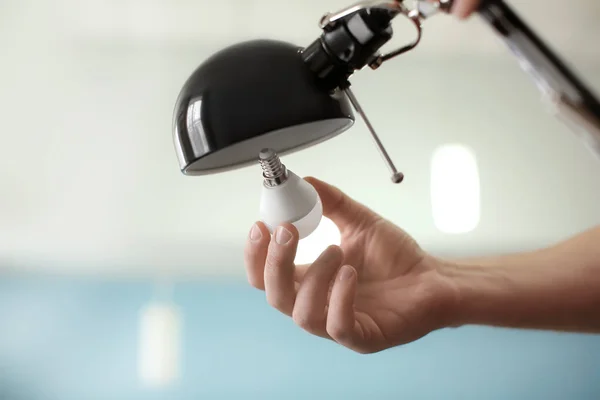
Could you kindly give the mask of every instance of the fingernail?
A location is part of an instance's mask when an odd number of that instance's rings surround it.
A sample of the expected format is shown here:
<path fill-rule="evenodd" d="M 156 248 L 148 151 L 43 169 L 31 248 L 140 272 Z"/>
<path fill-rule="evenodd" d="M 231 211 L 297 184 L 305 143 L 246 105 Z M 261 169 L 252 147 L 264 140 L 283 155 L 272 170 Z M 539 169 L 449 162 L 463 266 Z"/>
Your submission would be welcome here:
<path fill-rule="evenodd" d="M 348 280 L 354 275 L 354 270 L 352 267 L 348 266 L 343 266 L 341 270 L 340 277 L 340 279 L 341 281 Z"/>
<path fill-rule="evenodd" d="M 292 234 L 288 230 L 283 227 L 278 227 L 277 229 L 276 238 L 276 242 L 281 245 L 285 245 L 286 244 L 292 239 Z"/>
<path fill-rule="evenodd" d="M 258 227 L 255 223 L 251 229 L 250 234 L 249 236 L 251 241 L 257 241 L 261 239 L 262 237 L 262 233 L 259 227 Z"/>

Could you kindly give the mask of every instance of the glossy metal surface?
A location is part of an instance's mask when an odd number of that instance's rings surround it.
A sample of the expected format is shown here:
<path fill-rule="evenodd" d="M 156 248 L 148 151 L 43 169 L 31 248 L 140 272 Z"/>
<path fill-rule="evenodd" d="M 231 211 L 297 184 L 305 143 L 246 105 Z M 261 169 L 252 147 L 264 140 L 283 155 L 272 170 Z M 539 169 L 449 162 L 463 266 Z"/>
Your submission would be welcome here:
<path fill-rule="evenodd" d="M 333 13 L 327 13 L 320 19 L 319 25 L 321 29 L 327 29 L 327 27 L 335 23 L 364 9 L 377 8 L 386 9 L 399 14 L 402 13 L 408 13 L 408 10 L 401 1 L 386 1 L 368 0 L 366 1 L 361 1 L 343 9 Z"/>
<path fill-rule="evenodd" d="M 286 166 L 281 161 L 276 152 L 272 149 L 263 149 L 259 154 L 259 161 L 263 172 L 264 184 L 268 187 L 272 187 L 280 185 L 287 181 L 289 175 Z"/>
<path fill-rule="evenodd" d="M 303 62 L 298 47 L 288 43 L 266 40 L 257 40 L 242 43 L 225 49 L 213 56 L 196 69 L 184 85 L 177 100 L 173 118 L 173 131 L 175 147 L 181 171 L 189 175 L 200 175 L 216 173 L 246 166 L 257 162 L 257 156 L 262 149 L 271 148 L 279 154 L 284 154 L 302 149 L 332 138 L 350 128 L 354 121 L 351 105 L 345 95 L 338 91 L 331 93 L 320 90 L 316 85 L 315 79 Z"/>

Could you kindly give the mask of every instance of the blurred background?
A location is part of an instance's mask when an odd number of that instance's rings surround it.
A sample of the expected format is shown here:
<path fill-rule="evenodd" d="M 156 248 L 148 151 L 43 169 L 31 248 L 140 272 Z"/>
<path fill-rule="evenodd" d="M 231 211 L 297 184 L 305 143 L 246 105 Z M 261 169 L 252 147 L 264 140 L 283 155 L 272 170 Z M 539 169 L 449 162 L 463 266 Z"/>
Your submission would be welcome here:
<path fill-rule="evenodd" d="M 185 177 L 179 172 L 171 135 L 171 113 L 180 87 L 197 65 L 223 46 L 254 38 L 274 38 L 306 46 L 320 34 L 317 23 L 322 14 L 349 5 L 343 0 L 226 0 L 0 0 L 0 307 L 0 400 L 150 399 L 600 399 L 600 337 L 473 327 L 437 332 L 416 343 L 376 355 L 361 356 L 303 332 L 267 305 L 263 294 L 248 287 L 245 280 L 242 251 L 247 232 L 257 217 L 262 175 L 258 166 L 208 177 Z M 394 186 L 361 120 L 348 132 L 328 142 L 286 157 L 283 161 L 298 174 L 315 176 L 334 184 L 407 230 L 428 251 L 451 258 L 521 251 L 545 246 L 600 223 L 600 164 L 573 134 L 548 114 L 533 83 L 506 48 L 477 17 L 463 23 L 441 15 L 427 22 L 421 47 L 375 71 L 363 70 L 353 78 L 354 90 L 406 180 L 401 186 Z M 600 3 L 594 0 L 514 0 L 510 4 L 600 92 Z M 298 257 L 308 261 L 340 236 L 326 219 L 317 234 L 301 244 Z M 413 38 L 411 28 L 398 20 L 394 45 Z M 460 196 L 438 183 L 448 170 Z"/>

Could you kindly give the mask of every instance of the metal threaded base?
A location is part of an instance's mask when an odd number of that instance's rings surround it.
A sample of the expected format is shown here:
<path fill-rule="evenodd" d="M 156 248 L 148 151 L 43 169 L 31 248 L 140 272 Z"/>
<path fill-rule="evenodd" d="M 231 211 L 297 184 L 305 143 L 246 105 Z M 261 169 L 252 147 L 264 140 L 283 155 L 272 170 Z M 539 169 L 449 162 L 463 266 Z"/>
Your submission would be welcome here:
<path fill-rule="evenodd" d="M 259 161 L 263 171 L 264 183 L 271 187 L 279 185 L 285 182 L 288 176 L 286 167 L 281 161 L 279 157 L 273 149 L 263 149 L 259 154 Z"/>

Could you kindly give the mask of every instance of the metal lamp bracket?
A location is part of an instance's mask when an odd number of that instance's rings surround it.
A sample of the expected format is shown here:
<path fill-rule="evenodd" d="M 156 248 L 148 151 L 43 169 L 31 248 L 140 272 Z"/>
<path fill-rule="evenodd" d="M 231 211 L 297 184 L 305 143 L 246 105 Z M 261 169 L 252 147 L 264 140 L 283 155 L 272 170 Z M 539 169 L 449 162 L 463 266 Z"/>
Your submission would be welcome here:
<path fill-rule="evenodd" d="M 419 0 L 413 1 L 413 7 L 407 7 L 403 0 L 381 1 L 365 0 L 345 8 L 334 13 L 328 13 L 323 16 L 319 22 L 319 27 L 325 31 L 333 29 L 337 24 L 341 20 L 351 16 L 361 11 L 371 9 L 380 9 L 388 11 L 398 16 L 403 16 L 411 22 L 416 30 L 416 38 L 411 42 L 386 54 L 378 54 L 368 65 L 375 70 L 387 61 L 412 50 L 418 46 L 421 40 L 423 32 L 422 24 L 425 19 L 440 12 L 449 12 L 452 5 L 452 0 L 436 0 L 432 1 L 424 0 Z"/>

